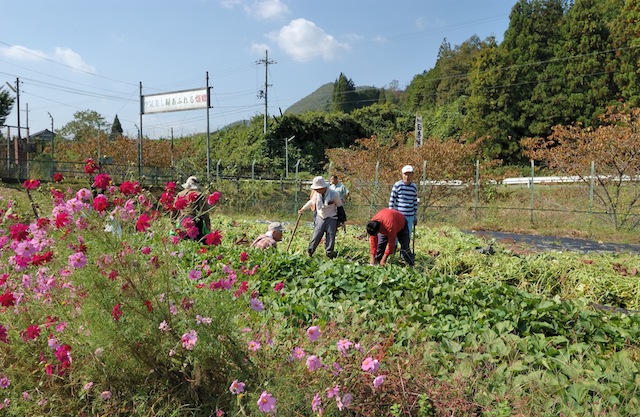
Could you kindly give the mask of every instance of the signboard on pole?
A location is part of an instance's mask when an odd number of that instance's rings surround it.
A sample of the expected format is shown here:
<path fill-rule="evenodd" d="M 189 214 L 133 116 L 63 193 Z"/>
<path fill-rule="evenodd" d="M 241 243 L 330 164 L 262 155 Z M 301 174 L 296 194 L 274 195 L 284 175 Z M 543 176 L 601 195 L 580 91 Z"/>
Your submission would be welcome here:
<path fill-rule="evenodd" d="M 416 148 L 421 147 L 423 143 L 422 124 L 422 117 L 416 115 L 415 124 L 415 138 L 414 147 Z"/>
<path fill-rule="evenodd" d="M 141 105 L 141 114 L 147 114 L 188 110 L 199 109 L 205 109 L 209 107 L 208 98 L 208 88 L 180 91 L 167 93 L 148 95 L 142 96 Z"/>

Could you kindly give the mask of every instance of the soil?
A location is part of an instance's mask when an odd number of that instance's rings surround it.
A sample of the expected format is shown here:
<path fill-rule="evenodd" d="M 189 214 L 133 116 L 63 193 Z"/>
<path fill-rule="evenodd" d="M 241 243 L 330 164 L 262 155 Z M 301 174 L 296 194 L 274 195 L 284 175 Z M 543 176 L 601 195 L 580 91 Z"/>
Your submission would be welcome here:
<path fill-rule="evenodd" d="M 571 251 L 583 253 L 597 252 L 616 253 L 625 253 L 640 254 L 640 245 L 634 244 L 610 243 L 579 238 L 548 236 L 489 231 L 485 230 L 479 231 L 471 230 L 466 232 L 483 238 L 489 244 L 495 242 L 512 250 L 518 253 L 523 253 L 543 251 Z"/>

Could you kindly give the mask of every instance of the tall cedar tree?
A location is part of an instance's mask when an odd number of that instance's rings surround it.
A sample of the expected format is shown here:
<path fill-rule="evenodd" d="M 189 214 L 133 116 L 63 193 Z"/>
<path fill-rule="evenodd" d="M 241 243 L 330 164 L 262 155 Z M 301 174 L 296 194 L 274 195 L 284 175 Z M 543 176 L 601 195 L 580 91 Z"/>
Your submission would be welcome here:
<path fill-rule="evenodd" d="M 357 106 L 357 96 L 353 80 L 347 78 L 342 72 L 339 76 L 335 82 L 332 97 L 333 105 L 332 107 L 334 111 L 348 113 Z"/>
<path fill-rule="evenodd" d="M 111 127 L 111 131 L 108 138 L 110 140 L 114 140 L 122 136 L 123 134 L 123 129 L 120 122 L 117 114 L 116 113 L 113 123 Z"/>

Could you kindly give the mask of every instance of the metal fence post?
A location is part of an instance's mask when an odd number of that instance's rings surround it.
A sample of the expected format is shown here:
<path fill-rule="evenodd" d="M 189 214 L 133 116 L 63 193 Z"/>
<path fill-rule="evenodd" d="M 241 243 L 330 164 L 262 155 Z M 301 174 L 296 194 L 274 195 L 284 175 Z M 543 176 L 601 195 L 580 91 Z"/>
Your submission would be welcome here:
<path fill-rule="evenodd" d="M 479 196 L 479 160 L 476 160 L 475 167 L 475 204 L 474 215 L 476 222 L 478 219 Z"/>
<path fill-rule="evenodd" d="M 252 167 L 251 181 L 252 197 L 251 199 L 252 203 L 252 207 L 255 207 L 255 166 L 256 160 L 254 159 L 253 158 Z"/>
<path fill-rule="evenodd" d="M 298 198 L 299 178 L 299 168 L 300 160 L 298 159 L 296 163 L 295 170 L 295 184 L 294 205 L 294 215 L 297 210 L 298 204 Z"/>
<path fill-rule="evenodd" d="M 374 195 L 373 202 L 373 206 L 370 210 L 370 215 L 371 215 L 376 212 L 377 206 L 377 199 L 379 191 L 379 161 L 376 162 L 375 174 Z"/>
<path fill-rule="evenodd" d="M 531 165 L 531 169 L 530 190 L 530 222 L 532 226 L 534 222 L 533 220 L 534 202 L 534 174 L 535 164 L 534 160 L 530 160 Z"/>
<path fill-rule="evenodd" d="M 590 174 L 590 182 L 589 205 L 589 226 L 588 228 L 590 236 L 591 234 L 592 223 L 593 217 L 593 200 L 594 192 L 595 170 L 595 165 L 594 161 L 591 161 Z"/>
<path fill-rule="evenodd" d="M 219 182 L 220 180 L 220 175 L 219 173 L 221 160 L 220 158 L 217 162 L 216 167 L 216 182 Z"/>

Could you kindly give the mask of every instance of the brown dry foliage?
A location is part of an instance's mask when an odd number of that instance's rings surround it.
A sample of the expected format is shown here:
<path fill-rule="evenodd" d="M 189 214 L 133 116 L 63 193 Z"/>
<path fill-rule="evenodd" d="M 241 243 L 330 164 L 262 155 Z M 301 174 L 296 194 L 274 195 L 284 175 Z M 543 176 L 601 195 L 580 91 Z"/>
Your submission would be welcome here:
<path fill-rule="evenodd" d="M 411 134 L 398 134 L 394 142 L 386 144 L 378 141 L 376 137 L 358 139 L 355 145 L 347 149 L 342 148 L 327 150 L 327 155 L 339 172 L 340 176 L 353 185 L 362 184 L 364 189 L 359 191 L 364 196 L 368 191 L 373 193 L 371 184 L 376 180 L 376 167 L 378 163 L 378 184 L 392 184 L 401 179 L 401 168 L 405 165 L 412 165 L 414 169 L 414 181 L 418 183 L 423 179 L 423 168 L 426 160 L 426 179 L 437 181 L 460 180 L 466 183 L 473 182 L 475 175 L 475 162 L 481 154 L 481 140 L 470 145 L 461 141 L 449 140 L 444 142 L 431 138 L 426 138 L 421 148 L 415 148 L 410 145 L 413 139 Z M 427 205 L 432 204 L 451 194 L 452 187 L 427 187 L 427 192 L 422 194 Z M 496 165 L 495 161 L 483 165 Z"/>

